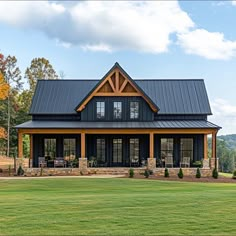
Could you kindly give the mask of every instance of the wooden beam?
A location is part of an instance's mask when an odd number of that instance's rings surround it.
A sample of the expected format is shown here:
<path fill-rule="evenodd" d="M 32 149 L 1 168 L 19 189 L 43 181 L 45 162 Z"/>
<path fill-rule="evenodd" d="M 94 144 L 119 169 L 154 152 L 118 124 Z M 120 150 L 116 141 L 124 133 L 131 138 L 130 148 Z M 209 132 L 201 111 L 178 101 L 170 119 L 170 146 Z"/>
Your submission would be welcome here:
<path fill-rule="evenodd" d="M 208 159 L 208 141 L 207 134 L 204 134 L 204 159 Z"/>
<path fill-rule="evenodd" d="M 212 158 L 216 158 L 216 132 L 213 132 L 212 135 Z"/>
<path fill-rule="evenodd" d="M 33 157 L 33 135 L 31 134 L 29 135 L 30 139 L 30 163 L 32 161 Z"/>
<path fill-rule="evenodd" d="M 215 132 L 215 129 L 149 129 L 145 128 L 141 129 L 136 128 L 130 129 L 132 128 L 124 129 L 125 128 L 119 129 L 109 129 L 105 128 L 95 129 L 90 129 L 86 128 L 86 134 L 150 134 L 151 131 L 155 134 L 212 134 L 212 132 Z M 19 129 L 20 132 L 26 134 L 80 134 L 85 132 L 85 129 L 68 129 L 64 128 L 58 129 L 47 129 L 43 128 L 41 129 L 37 129 L 33 128 L 35 129 Z"/>
<path fill-rule="evenodd" d="M 122 92 L 128 82 L 126 79 L 121 86 L 119 90 L 119 92 Z"/>
<path fill-rule="evenodd" d="M 109 78 L 108 81 L 114 93 L 116 90 L 114 86 L 112 80 L 111 82 L 111 78 Z"/>
<path fill-rule="evenodd" d="M 154 134 L 152 131 L 149 135 L 149 158 L 154 158 Z"/>
<path fill-rule="evenodd" d="M 23 133 L 18 131 L 18 158 L 22 158 L 23 156 Z"/>
<path fill-rule="evenodd" d="M 123 96 L 127 97 L 132 96 L 143 96 L 139 93 L 133 92 L 129 92 L 123 93 L 117 92 L 111 93 L 113 92 L 99 92 L 95 94 L 94 97 L 99 96 L 99 97 L 102 96 L 118 96 L 122 97 Z"/>
<path fill-rule="evenodd" d="M 85 137 L 85 133 L 81 133 L 81 158 L 85 158 L 85 152 L 86 146 Z"/>
<path fill-rule="evenodd" d="M 119 90 L 119 72 L 117 69 L 115 72 L 115 84 L 116 92 L 120 91 Z"/>

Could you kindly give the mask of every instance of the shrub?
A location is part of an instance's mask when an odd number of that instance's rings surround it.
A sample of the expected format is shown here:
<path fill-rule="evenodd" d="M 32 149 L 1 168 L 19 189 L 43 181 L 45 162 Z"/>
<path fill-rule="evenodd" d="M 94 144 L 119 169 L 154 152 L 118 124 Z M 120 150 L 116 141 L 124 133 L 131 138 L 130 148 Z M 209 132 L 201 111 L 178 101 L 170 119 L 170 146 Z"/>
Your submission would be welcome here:
<path fill-rule="evenodd" d="M 184 176 L 183 173 L 182 168 L 180 168 L 178 174 L 178 176 L 181 180 Z"/>
<path fill-rule="evenodd" d="M 147 178 L 149 178 L 150 173 L 148 169 L 146 169 L 144 173 L 144 176 Z"/>
<path fill-rule="evenodd" d="M 151 175 L 155 174 L 153 172 L 153 170 L 149 170 L 149 174 Z"/>
<path fill-rule="evenodd" d="M 197 178 L 201 178 L 201 173 L 199 168 L 197 168 L 196 177 Z"/>
<path fill-rule="evenodd" d="M 167 168 L 165 168 L 164 175 L 164 177 L 169 177 L 169 172 Z"/>
<path fill-rule="evenodd" d="M 235 179 L 236 179 L 236 169 L 233 173 L 233 174 L 232 178 Z"/>
<path fill-rule="evenodd" d="M 17 174 L 17 176 L 23 176 L 24 175 L 24 171 L 21 165 L 18 167 Z"/>
<path fill-rule="evenodd" d="M 129 178 L 133 178 L 134 176 L 134 170 L 135 169 L 131 168 L 129 170 Z"/>
<path fill-rule="evenodd" d="M 3 173 L 3 169 L 0 168 L 0 173 Z"/>
<path fill-rule="evenodd" d="M 212 172 L 212 177 L 216 179 L 218 178 L 218 172 L 216 168 L 214 168 Z"/>

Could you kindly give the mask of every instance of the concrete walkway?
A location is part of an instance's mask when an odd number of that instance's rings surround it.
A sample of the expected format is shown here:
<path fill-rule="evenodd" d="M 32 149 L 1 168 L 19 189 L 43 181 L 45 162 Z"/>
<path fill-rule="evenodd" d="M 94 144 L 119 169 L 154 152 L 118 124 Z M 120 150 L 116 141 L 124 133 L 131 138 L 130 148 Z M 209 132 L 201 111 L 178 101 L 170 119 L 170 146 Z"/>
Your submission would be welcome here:
<path fill-rule="evenodd" d="M 124 177 L 124 175 L 92 175 L 86 176 L 86 175 L 84 176 L 45 176 L 39 177 L 41 176 L 33 177 L 22 177 L 24 176 L 20 177 L 15 176 L 13 177 L 0 177 L 0 181 L 3 180 L 16 180 L 33 179 L 52 179 L 56 178 L 60 179 L 67 178 L 91 178 L 89 179 L 96 178 L 117 178 Z"/>

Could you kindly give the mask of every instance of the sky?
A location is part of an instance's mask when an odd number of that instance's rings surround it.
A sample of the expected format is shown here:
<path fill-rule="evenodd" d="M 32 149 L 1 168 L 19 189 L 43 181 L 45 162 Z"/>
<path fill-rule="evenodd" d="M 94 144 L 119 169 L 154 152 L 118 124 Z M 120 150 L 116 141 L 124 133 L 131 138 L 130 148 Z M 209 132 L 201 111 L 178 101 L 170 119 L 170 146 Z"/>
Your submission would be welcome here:
<path fill-rule="evenodd" d="M 213 115 L 207 119 L 223 128 L 218 134 L 229 134 L 236 133 L 236 1 L 89 1 L 0 1 L 0 52 L 6 55 L 16 56 L 22 75 L 30 64 L 31 60 L 36 57 L 44 57 L 48 59 L 58 74 L 63 72 L 66 79 L 97 79 L 102 78 L 115 62 L 119 63 L 133 79 L 145 78 L 168 79 L 204 79 L 208 93 Z"/>

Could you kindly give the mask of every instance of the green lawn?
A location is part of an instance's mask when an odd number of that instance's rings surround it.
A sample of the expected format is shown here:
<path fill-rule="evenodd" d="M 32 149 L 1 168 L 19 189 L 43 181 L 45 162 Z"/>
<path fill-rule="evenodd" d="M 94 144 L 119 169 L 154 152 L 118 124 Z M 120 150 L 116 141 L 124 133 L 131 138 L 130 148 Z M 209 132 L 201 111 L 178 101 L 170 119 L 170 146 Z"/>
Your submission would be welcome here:
<path fill-rule="evenodd" d="M 24 180 L 0 180 L 0 235 L 136 235 L 175 235 L 179 234 L 192 235 L 236 235 L 236 184 L 167 182 L 163 181 L 127 179 L 26 179 Z"/>

